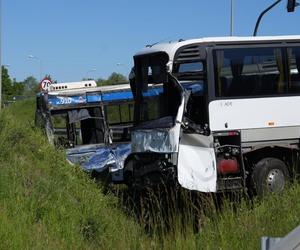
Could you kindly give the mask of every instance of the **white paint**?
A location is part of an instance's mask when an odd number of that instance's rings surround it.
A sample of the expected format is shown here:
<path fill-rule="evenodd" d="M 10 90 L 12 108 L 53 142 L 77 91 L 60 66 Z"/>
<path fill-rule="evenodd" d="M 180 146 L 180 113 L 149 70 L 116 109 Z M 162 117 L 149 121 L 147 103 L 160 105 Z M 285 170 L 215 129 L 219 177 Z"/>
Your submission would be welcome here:
<path fill-rule="evenodd" d="M 175 125 L 172 129 L 174 134 L 174 139 L 175 139 L 177 143 L 176 148 L 176 152 L 180 151 L 179 150 L 179 143 L 180 137 L 181 125 L 183 117 L 184 108 L 185 106 L 185 102 L 187 101 L 185 95 L 182 95 L 182 98 L 181 103 L 178 109 L 177 115 L 175 121 Z"/>
<path fill-rule="evenodd" d="M 83 81 L 79 82 L 69 82 L 53 84 L 50 87 L 50 91 L 63 91 L 71 89 L 89 88 L 92 88 L 97 86 L 96 82 L 94 81 Z"/>
<path fill-rule="evenodd" d="M 213 143 L 206 143 L 211 139 L 206 136 L 198 135 L 188 135 L 182 134 L 181 139 L 180 137 L 181 125 L 183 116 L 185 100 L 185 96 L 183 96 L 182 101 L 177 113 L 176 120 L 176 124 L 173 130 L 178 143 L 177 142 L 178 161 L 177 165 L 178 175 L 178 180 L 181 186 L 190 190 L 194 190 L 202 192 L 216 192 L 217 188 L 217 181 L 216 162 L 214 150 L 212 147 L 203 147 L 204 144 L 208 145 L 213 146 Z M 196 136 L 196 141 L 194 138 L 192 145 L 189 144 L 190 139 Z"/>
<path fill-rule="evenodd" d="M 216 162 L 214 150 L 213 148 L 208 148 L 186 145 L 180 145 L 179 149 L 178 162 L 178 180 L 181 186 L 188 189 L 203 192 L 216 192 L 217 188 L 217 181 Z"/>
<path fill-rule="evenodd" d="M 244 129 L 269 128 L 296 126 L 300 126 L 300 117 L 298 109 L 300 105 L 300 96 L 292 96 L 290 97 L 276 97 L 262 98 L 240 99 L 216 100 L 209 103 L 209 123 L 211 131 L 241 130 Z"/>
<path fill-rule="evenodd" d="M 70 95 L 84 94 L 88 92 L 100 92 L 98 91 L 105 92 L 117 90 L 130 90 L 130 85 L 128 84 L 121 84 L 119 85 L 113 85 L 94 87 L 84 87 L 74 88 L 74 86 L 68 89 L 69 88 L 65 88 L 60 90 L 52 89 L 49 94 L 54 95 L 62 95 L 62 96 L 66 95 Z M 65 84 L 73 84 L 71 83 L 64 83 Z M 54 86 L 58 86 L 58 84 L 54 84 L 56 85 Z M 63 83 L 59 83 L 59 84 L 63 84 Z"/>
<path fill-rule="evenodd" d="M 242 143 L 247 142 L 267 141 L 294 139 L 300 138 L 300 128 L 299 126 L 297 127 L 280 127 L 270 128 L 250 129 L 242 130 L 241 133 L 241 139 Z"/>
<path fill-rule="evenodd" d="M 164 43 L 159 43 L 150 47 L 146 47 L 134 55 L 144 55 L 157 52 L 162 52 L 162 51 L 166 52 L 169 56 L 169 63 L 172 65 L 176 51 L 183 46 L 195 44 L 199 44 L 203 43 L 204 46 L 207 43 L 218 43 L 223 42 L 227 43 L 250 42 L 254 41 L 261 42 L 284 41 L 300 41 L 300 35 L 294 35 L 292 36 L 265 36 L 237 37 L 233 36 L 225 37 L 212 37 L 192 39 L 184 40 L 179 42 L 179 41 Z"/>

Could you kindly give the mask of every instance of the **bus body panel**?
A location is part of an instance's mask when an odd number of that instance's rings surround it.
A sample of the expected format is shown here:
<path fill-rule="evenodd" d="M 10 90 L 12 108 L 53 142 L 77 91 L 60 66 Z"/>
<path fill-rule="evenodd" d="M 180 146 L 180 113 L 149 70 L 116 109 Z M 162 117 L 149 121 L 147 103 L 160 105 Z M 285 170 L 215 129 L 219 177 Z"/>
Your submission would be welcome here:
<path fill-rule="evenodd" d="M 294 127 L 284 127 L 268 128 L 250 129 L 246 129 L 241 131 L 241 139 L 242 143 L 248 143 L 262 141 L 271 141 L 284 140 L 299 139 L 300 135 L 300 126 L 296 126 Z"/>
<path fill-rule="evenodd" d="M 277 97 L 242 99 L 238 99 L 216 100 L 209 103 L 209 123 L 211 131 L 223 131 L 238 130 L 251 129 L 266 128 L 289 127 L 300 125 L 300 117 L 297 109 L 291 109 L 291 107 L 298 107 L 300 104 L 300 96 L 290 96 L 288 97 Z"/>
<path fill-rule="evenodd" d="M 203 192 L 217 192 L 217 182 L 216 159 L 215 154 L 213 146 L 213 139 L 211 135 L 209 137 L 197 134 L 183 134 L 181 138 L 179 149 L 178 160 L 178 181 L 182 187 L 192 190 Z"/>

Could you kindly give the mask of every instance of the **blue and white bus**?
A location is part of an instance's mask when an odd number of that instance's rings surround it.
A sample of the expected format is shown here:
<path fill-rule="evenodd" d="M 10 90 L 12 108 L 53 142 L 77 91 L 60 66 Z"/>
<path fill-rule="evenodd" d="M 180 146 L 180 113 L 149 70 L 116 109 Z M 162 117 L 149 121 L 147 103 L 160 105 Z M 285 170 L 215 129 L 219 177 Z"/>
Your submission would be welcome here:
<path fill-rule="evenodd" d="M 130 129 L 132 125 L 133 117 L 133 96 L 129 85 L 125 84 L 97 87 L 95 81 L 85 81 L 81 82 L 60 83 L 51 85 L 49 92 L 42 92 L 37 95 L 36 119 L 36 124 L 44 129 L 50 143 L 58 147 L 65 148 L 68 161 L 73 164 L 79 164 L 85 171 L 92 172 L 109 174 L 114 182 L 122 182 L 123 178 L 122 172 L 123 166 L 123 161 L 131 151 L 130 140 Z M 152 88 L 150 96 L 157 95 L 156 92 L 162 92 L 161 88 Z"/>

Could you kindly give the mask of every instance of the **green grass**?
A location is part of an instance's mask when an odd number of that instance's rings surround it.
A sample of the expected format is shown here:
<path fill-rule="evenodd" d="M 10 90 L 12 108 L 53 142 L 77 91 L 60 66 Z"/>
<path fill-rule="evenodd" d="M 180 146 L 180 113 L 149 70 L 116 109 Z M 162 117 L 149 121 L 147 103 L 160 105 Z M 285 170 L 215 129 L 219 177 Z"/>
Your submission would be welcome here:
<path fill-rule="evenodd" d="M 158 249 L 260 249 L 260 240 L 263 235 L 281 237 L 300 224 L 300 187 L 297 183 L 280 195 L 272 195 L 262 200 L 255 200 L 251 202 L 245 199 L 238 203 L 233 203 L 225 199 L 222 209 L 216 209 L 209 195 L 195 195 L 184 191 L 169 195 L 162 193 L 158 197 L 154 193 L 144 194 L 133 201 L 123 195 L 119 195 L 114 192 L 103 193 L 101 184 L 95 182 L 79 169 L 66 163 L 64 153 L 53 148 L 47 141 L 41 131 L 34 127 L 34 100 L 19 102 L 4 110 L 0 115 L 0 249 Z M 195 226 L 201 230 L 195 231 Z"/>
<path fill-rule="evenodd" d="M 110 249 L 115 248 L 134 249 L 141 248 L 143 244 L 147 244 L 147 240 L 139 225 L 127 218 L 118 207 L 118 203 L 115 197 L 103 194 L 98 186 L 85 174 L 77 167 L 72 167 L 66 163 L 64 153 L 56 150 L 47 143 L 40 131 L 33 127 L 33 101 L 26 101 L 15 105 L 1 113 L 0 118 L 0 234 L 0 249 L 41 249 L 45 248 L 56 249 L 83 249 L 96 248 Z"/>
<path fill-rule="evenodd" d="M 295 185 L 281 195 L 272 195 L 266 198 L 262 201 L 255 200 L 251 209 L 249 203 L 244 201 L 235 209 L 228 202 L 224 208 L 224 212 L 208 220 L 204 224 L 203 231 L 200 235 L 200 241 L 205 243 L 205 247 L 202 249 L 260 249 L 260 240 L 262 236 L 282 237 L 300 224 L 300 189 L 299 185 Z"/>

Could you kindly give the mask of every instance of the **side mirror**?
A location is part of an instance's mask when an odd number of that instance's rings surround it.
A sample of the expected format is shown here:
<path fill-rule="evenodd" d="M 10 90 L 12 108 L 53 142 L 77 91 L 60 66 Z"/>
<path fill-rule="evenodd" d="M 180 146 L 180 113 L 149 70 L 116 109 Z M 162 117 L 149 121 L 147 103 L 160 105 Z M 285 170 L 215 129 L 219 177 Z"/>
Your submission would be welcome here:
<path fill-rule="evenodd" d="M 300 4 L 295 1 L 297 0 L 288 0 L 287 3 L 287 11 L 290 12 L 294 12 L 295 8 L 296 7 Z"/>

